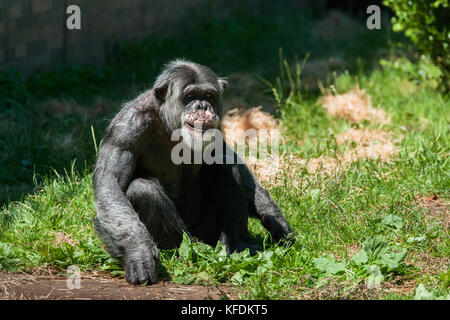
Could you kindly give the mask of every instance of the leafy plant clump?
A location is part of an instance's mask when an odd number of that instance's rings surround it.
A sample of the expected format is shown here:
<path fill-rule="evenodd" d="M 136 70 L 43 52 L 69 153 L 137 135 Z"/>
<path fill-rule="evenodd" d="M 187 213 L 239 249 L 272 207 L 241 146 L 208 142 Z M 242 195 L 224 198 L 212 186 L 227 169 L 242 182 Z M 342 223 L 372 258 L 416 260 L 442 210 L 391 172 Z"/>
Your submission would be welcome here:
<path fill-rule="evenodd" d="M 423 55 L 419 59 L 416 64 L 412 62 L 408 59 L 406 57 L 394 58 L 388 60 L 382 59 L 380 61 L 381 66 L 386 70 L 395 72 L 404 77 L 415 82 L 417 84 L 421 84 L 425 86 L 433 89 L 438 87 L 440 80 L 442 76 L 442 72 L 437 66 L 433 64 L 430 58 Z"/>
<path fill-rule="evenodd" d="M 203 243 L 191 241 L 185 233 L 182 242 L 172 257 L 172 261 L 166 257 L 166 264 L 183 263 L 178 267 L 175 266 L 172 279 L 176 283 L 188 284 L 195 283 L 214 283 L 230 281 L 233 285 L 239 285 L 245 283 L 248 278 L 255 275 L 262 274 L 268 270 L 273 268 L 274 262 L 285 254 L 286 250 L 281 248 L 272 249 L 261 252 L 254 256 L 251 256 L 248 250 L 238 253 L 227 255 L 225 246 L 218 242 L 215 248 Z M 170 252 L 164 252 L 165 256 Z"/>
<path fill-rule="evenodd" d="M 362 248 L 348 260 L 344 259 L 338 262 L 332 255 L 317 258 L 313 260 L 317 269 L 321 272 L 323 277 L 343 274 L 347 273 L 353 275 L 354 278 L 361 278 L 366 279 L 367 288 L 374 288 L 383 282 L 386 275 L 408 272 L 403 263 L 407 250 L 398 245 L 390 245 L 385 237 L 381 236 L 370 237 L 362 244 Z"/>
<path fill-rule="evenodd" d="M 414 1 L 408 0 L 384 0 L 384 4 L 390 7 L 394 12 L 396 16 L 392 18 L 393 26 L 394 31 L 404 31 L 407 36 L 412 40 L 423 53 L 430 56 L 434 63 L 441 68 L 443 84 L 449 88 L 450 59 L 448 54 L 450 33 L 449 32 L 448 22 L 450 18 L 449 4 L 449 0 L 418 0 Z"/>

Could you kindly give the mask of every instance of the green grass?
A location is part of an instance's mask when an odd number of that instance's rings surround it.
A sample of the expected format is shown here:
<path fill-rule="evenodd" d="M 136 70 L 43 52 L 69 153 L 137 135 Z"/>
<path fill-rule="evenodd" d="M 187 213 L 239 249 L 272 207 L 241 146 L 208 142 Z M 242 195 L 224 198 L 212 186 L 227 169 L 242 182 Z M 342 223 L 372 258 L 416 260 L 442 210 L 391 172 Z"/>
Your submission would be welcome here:
<path fill-rule="evenodd" d="M 90 174 L 86 172 L 81 176 L 73 171 L 62 176 L 58 174 L 56 178 L 45 180 L 36 194 L 28 197 L 22 202 L 16 202 L 9 205 L 8 210 L 3 210 L 1 216 L 0 269 L 14 271 L 18 268 L 30 268 L 52 266 L 62 270 L 73 264 L 100 270 L 113 269 L 116 262 L 100 248 L 101 241 L 94 234 L 92 226 L 92 218 L 94 214 L 94 202 Z M 57 235 L 65 235 L 61 238 Z"/>
<path fill-rule="evenodd" d="M 360 161 L 353 164 L 350 169 L 331 177 L 305 173 L 293 177 L 287 172 L 281 172 L 276 183 L 268 186 L 272 195 L 280 205 L 288 220 L 298 235 L 298 243 L 288 250 L 274 246 L 253 258 L 246 253 L 226 256 L 220 244 L 215 248 L 185 241 L 180 249 L 162 252 L 160 276 L 176 282 L 208 284 L 226 282 L 238 286 L 240 295 L 245 298 L 299 298 L 319 293 L 337 283 L 346 285 L 328 298 L 342 298 L 352 285 L 379 276 L 384 283 L 404 279 L 448 293 L 448 281 L 442 276 L 448 267 L 449 238 L 448 231 L 439 219 L 427 218 L 427 212 L 415 204 L 414 197 L 436 194 L 443 199 L 449 199 L 449 163 L 448 102 L 441 94 L 418 86 L 412 94 L 402 95 L 400 84 L 405 80 L 391 71 L 378 70 L 355 80 L 392 116 L 393 122 L 385 127 L 402 136 L 398 143 L 400 150 L 397 158 L 390 163 L 380 164 L 375 161 Z M 103 251 L 99 240 L 94 234 L 91 218 L 95 215 L 90 174 L 88 170 L 81 173 L 72 172 L 44 181 L 35 195 L 25 197 L 23 201 L 10 203 L 1 213 L 0 265 L 2 269 L 32 268 L 52 265 L 62 270 L 74 263 L 83 269 L 110 271 L 120 275 L 118 264 Z M 288 142 L 284 147 L 299 155 L 308 154 L 312 145 L 322 145 L 331 149 L 336 142 L 332 136 L 324 134 L 324 127 L 337 132 L 344 127 L 344 120 L 335 121 L 307 99 L 291 102 L 291 107 L 281 106 L 283 124 L 287 129 Z M 448 265 L 426 266 L 440 269 L 440 274 L 422 270 L 418 263 L 425 257 Z M 344 91 L 356 84 L 348 75 L 343 75 L 335 81 L 337 90 Z M 266 234 L 259 222 L 252 220 L 250 224 L 254 236 L 264 239 Z M 303 147 L 290 148 L 290 144 L 298 138 L 299 133 L 306 142 Z M 367 247 L 372 240 L 380 250 L 368 249 L 354 257 L 365 242 Z M 57 235 L 63 232 L 74 245 L 56 241 Z M 309 181 L 306 186 L 294 187 L 295 180 Z M 387 298 L 403 299 L 410 296 L 390 294 Z M 349 248 L 357 248 L 350 254 Z"/>
<path fill-rule="evenodd" d="M 278 97 L 278 115 L 282 123 L 285 143 L 280 147 L 288 153 L 304 159 L 336 155 L 343 151 L 334 138 L 348 127 L 380 128 L 392 132 L 399 150 L 397 157 L 389 163 L 361 160 L 335 175 L 308 174 L 306 170 L 281 170 L 274 181 L 266 185 L 297 234 L 297 243 L 289 250 L 268 243 L 266 231 L 257 220 L 250 220 L 250 228 L 253 235 L 267 244 L 266 251 L 251 258 L 247 252 L 226 256 L 221 244 L 214 248 L 185 240 L 179 249 L 161 252 L 160 277 L 180 283 L 233 284 L 239 297 L 252 299 L 349 298 L 414 299 L 414 292 L 401 293 L 406 284 L 415 287 L 422 283 L 429 291 L 421 291 L 423 296 L 444 297 L 448 295 L 449 234 L 443 219 L 432 215 L 415 201 L 417 196 L 437 195 L 440 200 L 448 203 L 450 186 L 448 161 L 450 108 L 447 96 L 435 90 L 433 81 L 417 78 L 389 66 L 383 69 L 373 63 L 381 57 L 374 52 L 389 48 L 390 33 L 359 31 L 351 39 L 338 37 L 330 42 L 320 41 L 312 28 L 319 14 L 275 8 L 270 18 L 261 11 L 248 16 L 245 7 L 237 7 L 225 21 L 207 19 L 190 26 L 193 36 L 152 37 L 144 41 L 120 44 L 106 66 L 66 66 L 61 70 L 39 73 L 26 80 L 11 71 L 0 76 L 0 144 L 4 152 L 0 160 L 0 202 L 3 206 L 0 215 L 0 270 L 18 271 L 52 267 L 62 272 L 70 265 L 77 265 L 82 269 L 108 272 L 115 276 L 123 274 L 120 265 L 102 249 L 101 242 L 95 234 L 91 220 L 95 214 L 91 177 L 95 151 L 91 130 L 99 143 L 106 124 L 124 101 L 151 84 L 162 63 L 174 57 L 184 56 L 209 65 L 223 75 L 243 70 L 257 74 L 272 82 Z M 343 93 L 358 85 L 370 94 L 374 106 L 382 107 L 391 118 L 391 123 L 382 125 L 368 122 L 357 124 L 329 117 L 317 102 L 318 92 L 296 84 L 289 99 L 289 81 L 283 62 L 280 70 L 278 52 L 280 46 L 287 57 L 310 55 L 306 63 L 329 56 L 339 56 L 345 59 L 347 72 L 323 79 L 325 85 L 334 85 L 336 92 Z M 70 106 L 65 112 L 54 112 L 48 105 L 48 99 L 56 99 L 57 107 Z M 366 289 L 365 281 L 378 281 L 383 283 L 382 289 Z M 244 39 L 249 45 L 241 46 Z"/>

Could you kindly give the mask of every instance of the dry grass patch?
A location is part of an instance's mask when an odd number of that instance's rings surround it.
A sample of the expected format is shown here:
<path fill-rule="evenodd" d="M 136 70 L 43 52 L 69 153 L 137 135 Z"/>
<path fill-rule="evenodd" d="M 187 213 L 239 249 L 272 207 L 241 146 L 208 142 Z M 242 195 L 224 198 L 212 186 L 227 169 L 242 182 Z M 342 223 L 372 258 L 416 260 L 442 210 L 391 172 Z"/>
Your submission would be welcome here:
<path fill-rule="evenodd" d="M 232 109 L 226 114 L 221 123 L 225 141 L 231 146 L 235 145 L 237 146 L 255 144 L 261 136 L 259 130 L 267 130 L 267 140 L 270 144 L 271 139 L 276 137 L 269 130 L 278 130 L 279 126 L 279 122 L 270 114 L 261 110 L 261 106 L 246 110 L 240 109 Z M 268 181 L 276 175 L 280 159 L 278 155 L 270 155 L 260 158 L 251 155 L 245 156 L 241 154 L 241 156 L 247 165 L 254 173 L 260 181 Z"/>
<path fill-rule="evenodd" d="M 373 108 L 370 95 L 367 94 L 365 90 L 356 87 L 352 90 L 343 94 L 332 94 L 328 93 L 319 100 L 330 116 L 342 118 L 358 123 L 365 121 L 375 121 L 382 124 L 390 123 L 390 120 L 382 109 Z"/>
<path fill-rule="evenodd" d="M 269 156 L 263 159 L 259 159 L 255 157 L 249 157 L 245 158 L 245 163 L 247 166 L 254 174 L 258 179 L 260 181 L 267 185 L 267 184 L 271 184 L 275 183 L 276 179 L 281 163 L 280 163 L 282 158 L 278 157 L 273 157 L 269 155 Z"/>
<path fill-rule="evenodd" d="M 229 111 L 227 113 L 223 118 L 221 124 L 226 142 L 230 144 L 237 143 L 245 139 L 244 135 L 246 131 L 252 129 L 257 130 L 264 129 L 269 130 L 274 129 L 278 129 L 279 121 L 277 120 L 270 114 L 261 110 L 261 106 L 253 108 L 247 110 L 236 108 Z M 256 135 L 252 135 L 248 138 L 256 138 Z"/>
<path fill-rule="evenodd" d="M 390 161 L 398 154 L 398 148 L 394 145 L 394 141 L 391 133 L 380 129 L 358 129 L 350 128 L 336 136 L 336 141 L 338 145 L 347 145 L 348 147 L 344 152 L 333 157 L 327 156 L 323 156 L 306 160 L 301 160 L 300 164 L 307 168 L 308 173 L 312 174 L 319 171 L 330 175 L 336 173 L 340 170 L 346 170 L 353 163 L 359 160 L 376 160 L 381 163 Z M 378 109 L 372 107 L 371 98 L 366 92 L 358 87 L 347 93 L 338 95 L 327 93 L 323 90 L 326 95 L 319 100 L 330 116 L 346 119 L 353 122 L 360 123 L 364 121 L 373 121 L 382 124 L 386 124 L 390 122 L 390 118 L 386 116 L 384 110 Z"/>
<path fill-rule="evenodd" d="M 54 232 L 55 239 L 54 237 L 53 244 L 57 247 L 59 247 L 65 244 L 67 244 L 71 246 L 75 246 L 79 244 L 80 243 L 76 240 L 74 240 L 71 234 L 68 234 L 61 231 L 57 231 L 59 232 Z"/>
<path fill-rule="evenodd" d="M 398 149 L 394 144 L 392 136 L 389 132 L 377 129 L 356 129 L 350 128 L 337 136 L 336 140 L 339 145 L 343 145 L 351 143 L 356 144 L 356 146 L 350 146 L 344 152 L 333 157 L 327 156 L 322 156 L 318 158 L 304 159 L 291 155 L 286 154 L 266 157 L 262 159 L 254 157 L 244 157 L 244 160 L 248 166 L 261 181 L 273 183 L 280 169 L 288 172 L 293 179 L 300 173 L 297 169 L 303 170 L 305 167 L 310 175 L 318 172 L 325 173 L 329 175 L 335 174 L 341 170 L 347 170 L 350 165 L 359 160 L 366 160 L 371 159 L 379 161 L 381 163 L 388 162 L 396 156 Z M 230 145 L 237 144 L 244 142 L 250 143 L 253 139 L 257 139 L 257 130 L 262 129 L 274 129 L 278 128 L 278 121 L 269 114 L 263 112 L 258 108 L 254 108 L 244 112 L 237 110 L 233 110 L 227 114 L 222 123 L 225 139 Z M 256 129 L 252 134 L 247 135 L 247 141 L 243 135 L 247 129 Z"/>
<path fill-rule="evenodd" d="M 353 142 L 360 145 L 370 145 L 376 142 L 380 143 L 384 143 L 392 141 L 392 136 L 389 132 L 379 129 L 358 129 L 350 128 L 340 133 L 336 138 L 336 142 L 340 145 L 343 145 L 349 142 Z"/>
<path fill-rule="evenodd" d="M 351 128 L 339 134 L 336 138 L 336 142 L 340 145 L 352 143 L 356 144 L 355 148 L 346 150 L 340 158 L 342 163 L 347 164 L 357 161 L 359 159 L 365 160 L 370 159 L 377 160 L 381 162 L 387 162 L 396 156 L 398 150 L 394 143 L 394 141 L 391 133 L 389 132 L 377 129 L 355 129 Z"/>
<path fill-rule="evenodd" d="M 308 160 L 300 160 L 300 164 L 307 168 L 308 173 L 312 174 L 320 171 L 329 175 L 337 173 L 340 170 L 346 170 L 353 163 L 359 160 L 375 160 L 381 163 L 388 162 L 396 156 L 398 149 L 395 145 L 390 133 L 382 130 L 372 130 L 348 129 L 337 136 L 336 140 L 339 145 L 344 145 L 350 143 L 356 144 L 353 149 L 351 146 L 341 154 L 339 154 L 334 157 L 326 156 L 322 156 L 318 158 L 312 158 Z"/>
<path fill-rule="evenodd" d="M 421 275 L 438 275 L 443 272 L 449 270 L 450 265 L 450 261 L 448 257 L 436 257 L 427 252 L 419 251 L 411 251 L 407 256 L 404 262 L 407 265 L 411 264 L 420 271 L 408 276 L 411 277 Z"/>
<path fill-rule="evenodd" d="M 288 173 L 295 180 L 294 168 L 306 169 L 309 174 L 322 173 L 330 175 L 336 174 L 341 170 L 347 170 L 351 164 L 359 160 L 375 160 L 383 163 L 391 160 L 398 154 L 398 149 L 394 144 L 394 140 L 390 132 L 379 129 L 360 129 L 350 128 L 336 136 L 337 145 L 347 145 L 345 151 L 332 157 L 326 155 L 317 158 L 303 159 L 290 155 L 283 155 L 271 157 L 266 157 L 262 159 L 254 157 L 244 157 L 244 161 L 261 181 L 273 183 L 280 168 Z M 229 145 L 250 143 L 258 138 L 258 129 L 279 129 L 279 121 L 275 119 L 268 113 L 261 111 L 261 106 L 247 110 L 237 109 L 230 110 L 225 116 L 222 123 L 225 139 Z M 390 122 L 383 109 L 376 109 L 372 107 L 370 96 L 363 90 L 356 88 L 349 92 L 339 95 L 328 94 L 321 99 L 323 106 L 331 116 L 345 118 L 354 122 L 359 122 L 370 120 L 382 123 Z"/>

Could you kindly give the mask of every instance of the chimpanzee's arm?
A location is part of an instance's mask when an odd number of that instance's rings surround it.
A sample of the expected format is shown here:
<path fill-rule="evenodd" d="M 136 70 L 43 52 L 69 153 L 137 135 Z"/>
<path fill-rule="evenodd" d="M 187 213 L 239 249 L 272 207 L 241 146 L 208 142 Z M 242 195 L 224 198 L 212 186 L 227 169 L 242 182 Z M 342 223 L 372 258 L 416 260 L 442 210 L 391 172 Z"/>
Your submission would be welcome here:
<path fill-rule="evenodd" d="M 156 268 L 158 257 L 158 251 L 156 245 L 126 196 L 126 191 L 132 179 L 137 159 L 137 155 L 135 151 L 136 142 L 145 127 L 139 117 L 138 111 L 133 105 L 123 109 L 112 122 L 103 141 L 97 160 L 93 178 L 93 185 L 96 204 L 97 216 L 94 220 L 96 229 L 111 254 L 117 258 L 122 259 L 128 281 L 132 283 L 140 283 L 148 280 L 152 282 L 156 281 Z"/>
<path fill-rule="evenodd" d="M 107 142 L 103 144 L 100 150 L 94 174 L 93 181 L 94 193 L 96 202 L 97 218 L 98 222 L 102 225 L 103 231 L 110 237 L 109 241 L 105 241 L 107 246 L 111 245 L 113 250 L 112 254 L 121 257 L 125 249 L 138 243 L 144 241 L 149 241 L 149 235 L 145 227 L 140 220 L 126 196 L 125 193 L 132 177 L 136 161 L 136 157 L 132 151 L 128 150 L 121 150 L 119 147 Z"/>
<path fill-rule="evenodd" d="M 267 191 L 259 183 L 237 154 L 225 142 L 224 149 L 224 153 L 232 157 L 238 168 L 239 172 L 239 183 L 243 188 L 249 207 L 249 212 L 251 216 L 259 218 L 264 226 L 270 233 L 273 239 L 277 242 L 281 240 L 288 244 L 292 244 L 295 240 L 295 236 L 293 230 L 286 220 L 280 208 Z"/>
<path fill-rule="evenodd" d="M 294 233 L 291 227 L 286 220 L 280 208 L 270 195 L 267 190 L 262 187 L 257 180 L 251 173 L 245 164 L 240 164 L 239 169 L 249 205 L 250 213 L 251 215 L 260 219 L 263 225 L 270 233 L 273 239 L 277 242 L 282 240 L 290 244 L 294 241 Z"/>

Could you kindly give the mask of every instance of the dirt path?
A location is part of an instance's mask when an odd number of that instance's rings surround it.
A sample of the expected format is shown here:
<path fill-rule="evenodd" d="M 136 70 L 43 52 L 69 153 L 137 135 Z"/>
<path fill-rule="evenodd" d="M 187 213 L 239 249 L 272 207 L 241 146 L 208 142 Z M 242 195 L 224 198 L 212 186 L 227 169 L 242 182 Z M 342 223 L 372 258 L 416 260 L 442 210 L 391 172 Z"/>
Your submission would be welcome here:
<path fill-rule="evenodd" d="M 97 300 L 102 299 L 117 300 L 121 299 L 142 300 L 152 300 L 156 299 L 171 300 L 178 300 L 193 299 L 197 300 L 210 299 L 231 299 L 236 298 L 231 295 L 232 287 L 220 286 L 180 285 L 170 282 L 160 282 L 154 285 L 148 286 L 134 286 L 130 285 L 123 279 L 112 278 L 106 275 L 101 275 L 85 274 L 81 275 L 80 288 L 69 290 L 67 284 L 67 277 L 62 276 L 40 275 L 17 273 L 10 274 L 5 272 L 0 272 L 0 300 L 14 299 L 59 300 Z"/>

